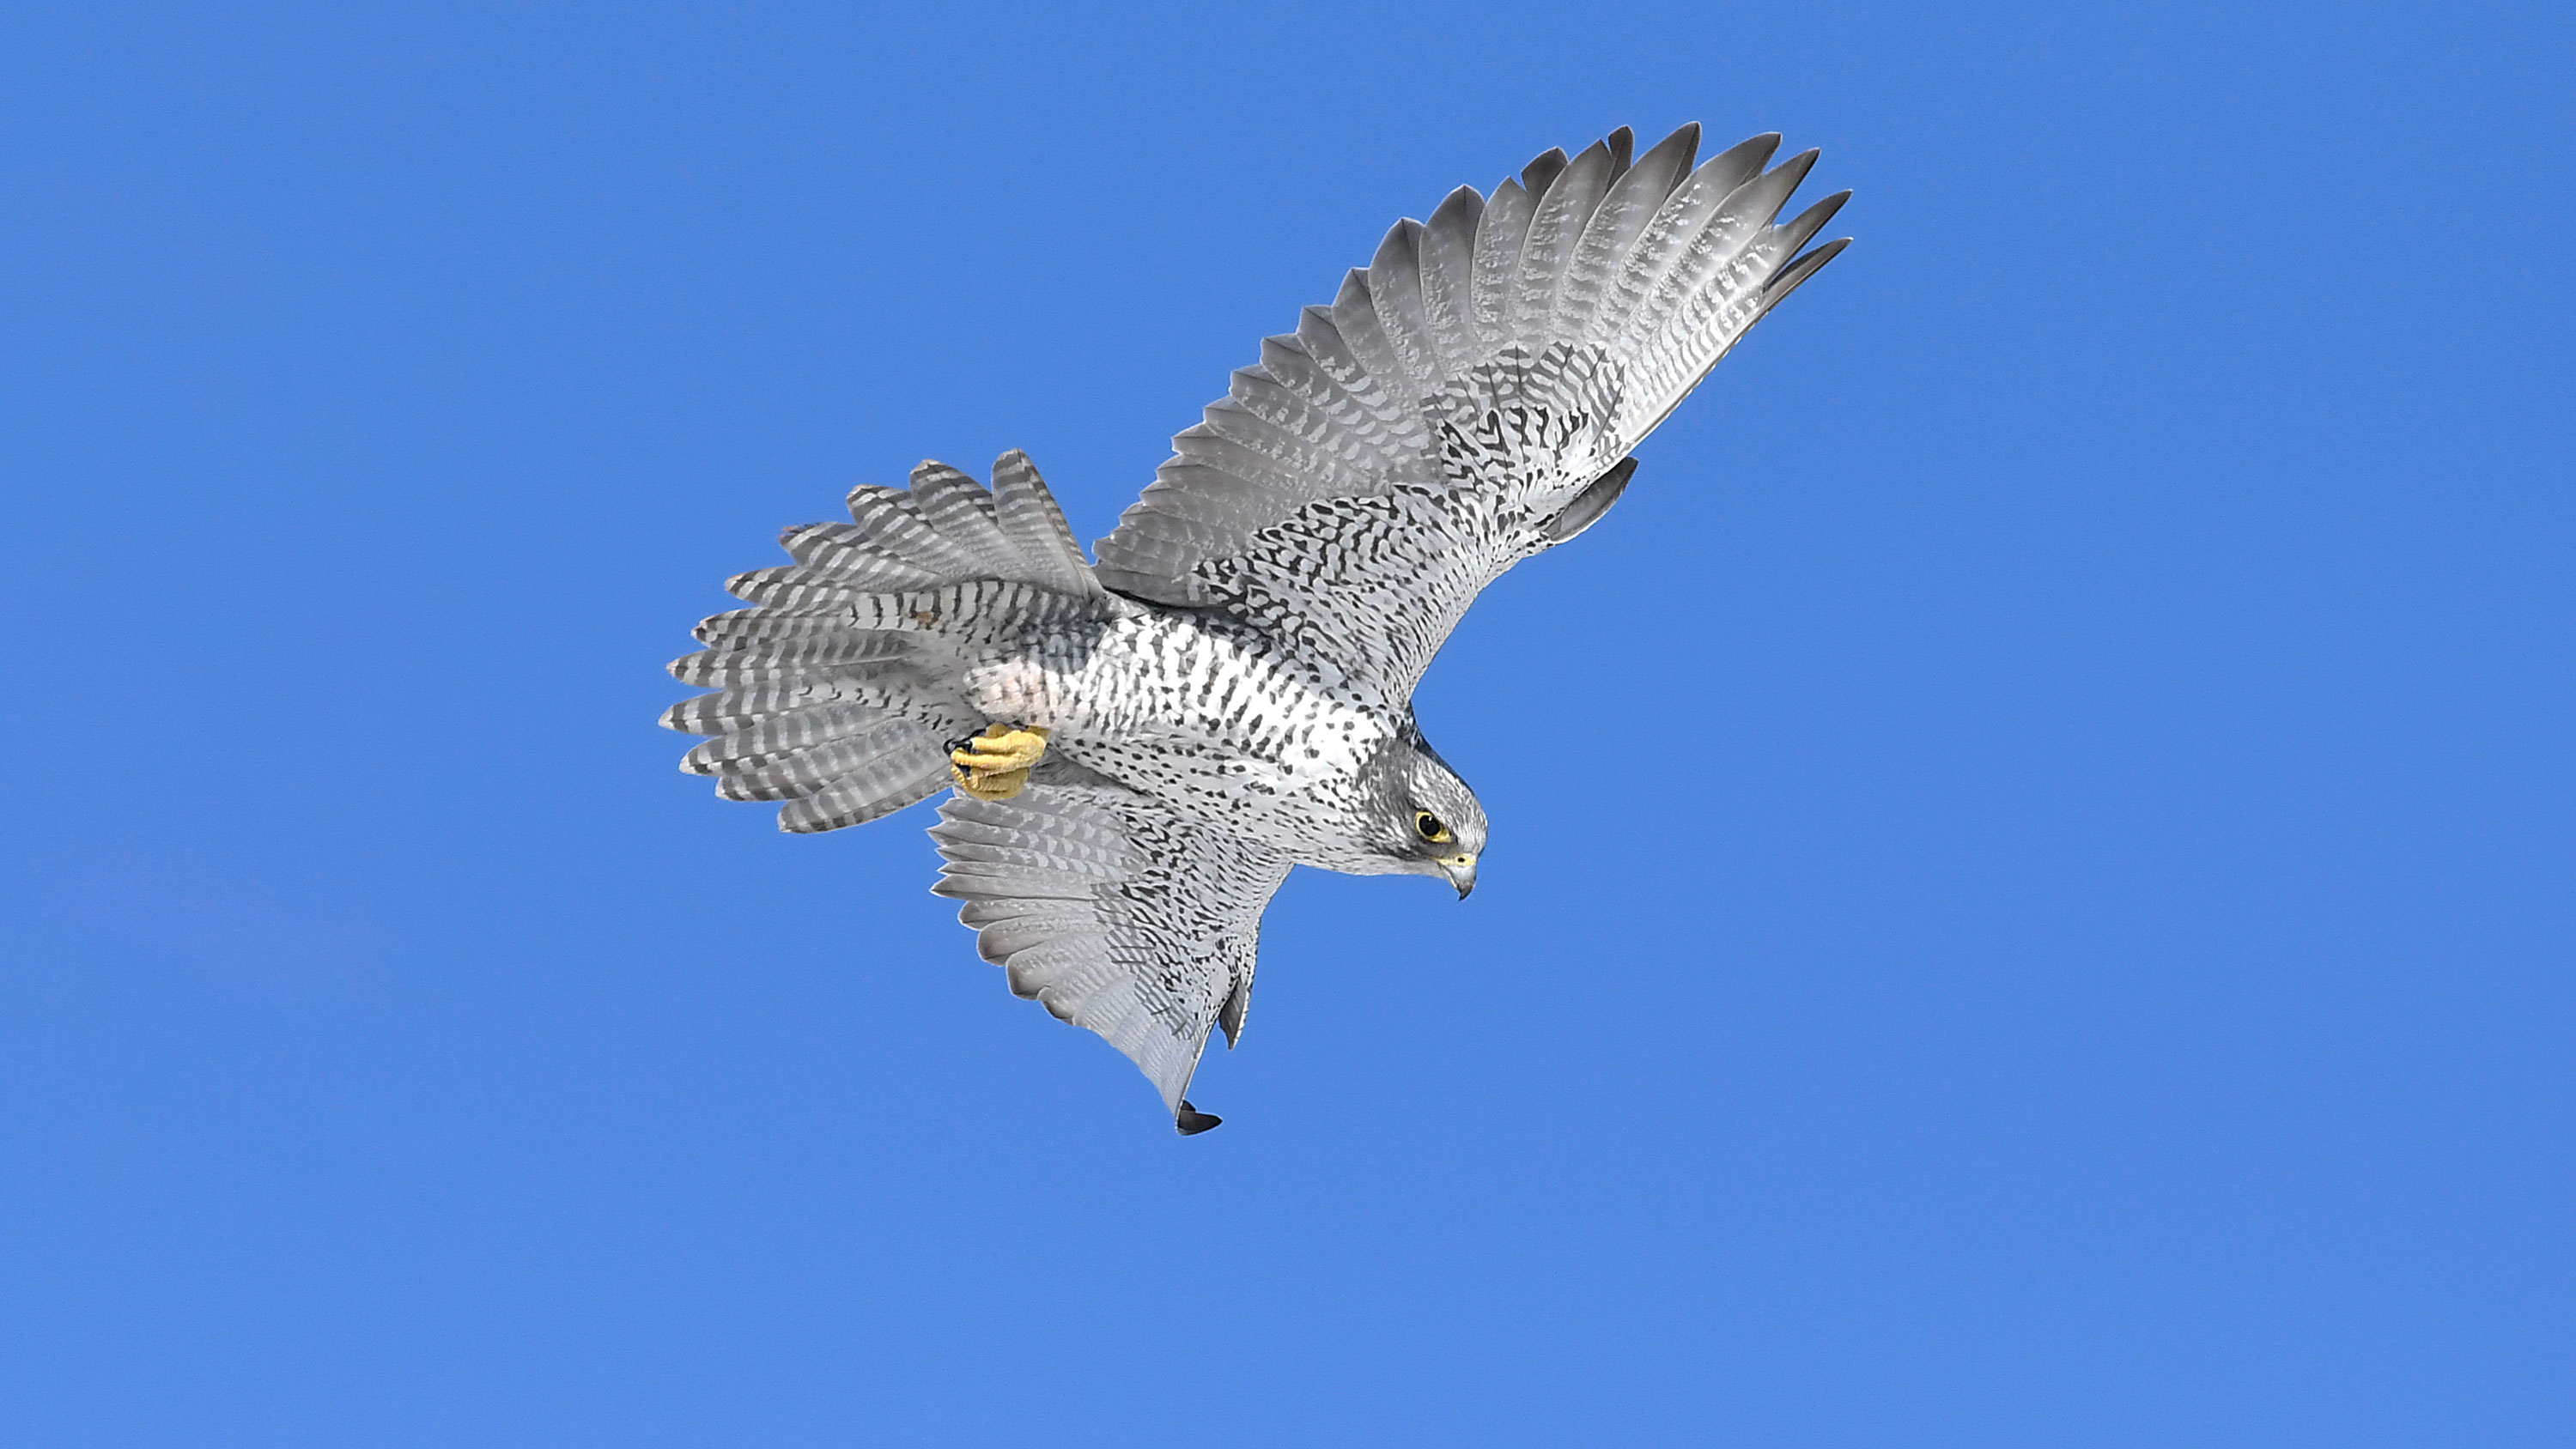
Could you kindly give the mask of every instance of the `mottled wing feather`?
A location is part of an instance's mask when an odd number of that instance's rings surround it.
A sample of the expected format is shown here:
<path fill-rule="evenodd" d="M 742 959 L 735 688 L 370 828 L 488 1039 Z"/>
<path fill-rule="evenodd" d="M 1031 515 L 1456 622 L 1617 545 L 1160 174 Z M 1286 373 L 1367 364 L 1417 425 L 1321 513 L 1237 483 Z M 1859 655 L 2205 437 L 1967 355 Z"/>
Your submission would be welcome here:
<path fill-rule="evenodd" d="M 1462 187 L 1423 222 L 1401 221 L 1328 307 L 1307 308 L 1296 334 L 1266 340 L 1259 367 L 1242 371 L 1097 551 L 1099 578 L 1111 588 L 1165 604 L 1222 609 L 1266 628 L 1355 695 L 1401 701 L 1479 591 L 1515 562 L 1579 532 L 1618 490 L 1591 491 L 1767 310 L 1841 248 L 1838 242 L 1798 255 L 1843 200 L 1831 197 L 1784 224 L 1775 219 L 1814 161 L 1812 151 L 1765 172 L 1779 138 L 1760 136 L 1693 167 L 1697 130 L 1686 127 L 1631 162 L 1631 138 L 1623 131 L 1573 157 L 1550 151 L 1485 199 Z"/>
<path fill-rule="evenodd" d="M 1014 993 L 1039 1000 L 1058 1018 L 1096 1032 L 1136 1062 L 1176 1113 L 1210 1031 L 1222 1026 L 1230 1043 L 1239 1033 L 1253 978 L 1261 914 L 1288 872 L 1284 854 L 1184 821 L 1135 792 L 1105 784 L 1036 786 L 1005 802 L 952 796 L 931 832 L 946 862 L 937 893 L 962 900 L 961 921 L 978 929 L 981 954 L 1005 968 Z"/>

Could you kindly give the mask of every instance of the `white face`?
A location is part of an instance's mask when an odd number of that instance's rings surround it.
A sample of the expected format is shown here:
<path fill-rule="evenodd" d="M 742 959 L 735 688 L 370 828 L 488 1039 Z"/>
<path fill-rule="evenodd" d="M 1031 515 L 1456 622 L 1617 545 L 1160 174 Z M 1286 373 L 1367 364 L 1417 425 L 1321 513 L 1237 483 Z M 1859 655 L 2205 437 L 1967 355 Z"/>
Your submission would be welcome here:
<path fill-rule="evenodd" d="M 1389 822 L 1385 837 L 1390 852 L 1404 862 L 1398 869 L 1448 879 L 1464 897 L 1473 888 L 1477 862 L 1486 844 L 1487 820 L 1472 791 L 1426 746 L 1403 757 L 1400 784 L 1390 804 L 1397 819 Z"/>
<path fill-rule="evenodd" d="M 1313 857 L 1300 857 L 1313 865 L 1350 874 L 1417 874 L 1447 879 L 1463 893 L 1472 887 L 1476 861 L 1485 845 L 1486 815 L 1468 787 L 1427 749 L 1408 739 L 1392 740 L 1370 757 L 1353 783 L 1358 797 L 1340 819 L 1341 838 Z"/>

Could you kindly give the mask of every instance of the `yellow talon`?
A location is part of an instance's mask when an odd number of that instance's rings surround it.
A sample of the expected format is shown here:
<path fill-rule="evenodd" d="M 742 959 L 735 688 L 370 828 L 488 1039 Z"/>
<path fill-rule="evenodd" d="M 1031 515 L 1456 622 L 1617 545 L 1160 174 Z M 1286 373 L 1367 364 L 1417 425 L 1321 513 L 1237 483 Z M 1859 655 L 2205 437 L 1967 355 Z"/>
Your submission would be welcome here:
<path fill-rule="evenodd" d="M 987 774 L 967 771 L 952 765 L 952 777 L 959 790 L 977 799 L 995 801 L 1012 798 L 1025 788 L 1029 773 L 1024 769 Z"/>
<path fill-rule="evenodd" d="M 1038 727 L 1017 727 L 995 723 L 951 754 L 952 761 L 963 768 L 990 772 L 1029 768 L 1042 759 L 1049 731 Z"/>
<path fill-rule="evenodd" d="M 1030 770 L 1043 756 L 1049 731 L 1036 726 L 1016 727 L 996 723 L 951 753 L 952 775 L 958 789 L 980 800 L 1003 800 L 1017 795 L 1026 785 Z"/>

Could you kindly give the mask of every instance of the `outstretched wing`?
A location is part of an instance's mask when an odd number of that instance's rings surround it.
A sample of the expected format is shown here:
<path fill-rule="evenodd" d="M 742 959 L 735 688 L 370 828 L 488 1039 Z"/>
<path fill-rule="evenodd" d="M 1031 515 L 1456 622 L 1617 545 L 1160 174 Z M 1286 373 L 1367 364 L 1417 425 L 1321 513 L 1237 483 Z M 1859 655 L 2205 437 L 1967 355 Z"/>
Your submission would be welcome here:
<path fill-rule="evenodd" d="M 1241 371 L 1097 551 L 1099 576 L 1110 588 L 1167 604 L 1224 610 L 1267 630 L 1356 693 L 1403 700 L 1476 594 L 1515 562 L 1575 535 L 1611 504 L 1634 468 L 1626 457 L 1760 317 L 1842 249 L 1842 240 L 1799 254 L 1849 194 L 1830 196 L 1784 224 L 1773 221 L 1814 162 L 1813 150 L 1765 172 L 1780 138 L 1761 135 L 1694 167 L 1697 127 L 1685 127 L 1631 163 L 1625 129 L 1570 160 L 1553 150 L 1486 198 L 1462 186 L 1423 223 L 1402 220 L 1330 307 L 1308 307 L 1295 334 L 1265 339 L 1259 366 Z"/>
<path fill-rule="evenodd" d="M 1130 790 L 1106 784 L 1034 786 L 1006 802 L 952 797 L 931 832 L 946 862 L 936 893 L 962 899 L 961 921 L 978 929 L 981 954 L 1005 968 L 1014 993 L 1037 999 L 1059 1018 L 1098 1033 L 1137 1063 L 1177 1115 L 1210 1030 L 1222 1026 L 1230 1046 L 1240 1035 L 1252 983 L 1261 915 L 1290 868 L 1285 855 L 1216 830 L 1193 826 Z"/>

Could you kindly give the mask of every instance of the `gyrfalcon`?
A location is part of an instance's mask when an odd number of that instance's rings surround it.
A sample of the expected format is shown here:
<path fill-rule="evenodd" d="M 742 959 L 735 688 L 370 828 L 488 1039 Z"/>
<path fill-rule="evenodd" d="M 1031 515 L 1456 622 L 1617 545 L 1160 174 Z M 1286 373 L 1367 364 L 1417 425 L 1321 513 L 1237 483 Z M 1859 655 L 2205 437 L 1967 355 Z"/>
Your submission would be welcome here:
<path fill-rule="evenodd" d="M 1478 799 L 1417 729 L 1410 697 L 1432 657 L 1481 590 L 1515 563 L 1576 536 L 1615 502 L 1636 468 L 1630 453 L 1759 319 L 1845 247 L 1841 239 L 1802 252 L 1850 193 L 1775 220 L 1818 156 L 1811 150 L 1766 170 L 1781 138 L 1762 134 L 1695 166 L 1697 126 L 1686 126 L 1633 160 L 1626 128 L 1571 157 L 1551 149 L 1487 196 L 1461 186 L 1423 221 L 1401 220 L 1328 306 L 1308 307 L 1174 444 L 1174 455 L 1088 562 L 1035 468 L 1016 450 L 997 461 L 989 489 L 956 468 L 925 461 L 904 489 L 861 485 L 847 499 L 851 521 L 789 528 L 780 539 L 794 562 L 737 576 L 727 587 L 754 606 L 708 618 L 672 674 L 708 692 L 670 708 L 665 725 L 707 737 L 682 763 L 731 800 L 781 801 L 781 828 L 806 833 L 865 823 L 954 785 L 931 832 L 946 862 L 939 883 L 1016 993 L 1107 1039 L 1143 1068 L 1185 1136 L 1217 1125 L 1185 1096 L 1211 1029 L 1237 1043 L 1252 988 L 1262 914 L 1292 866 L 1436 876 L 1469 893 L 1488 831 Z"/>

